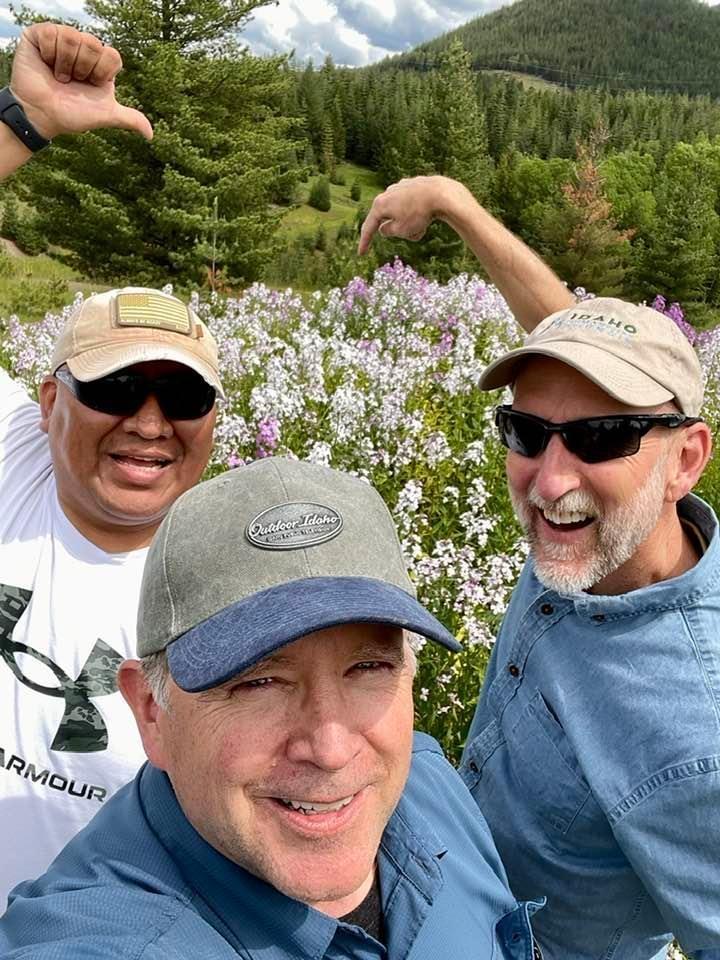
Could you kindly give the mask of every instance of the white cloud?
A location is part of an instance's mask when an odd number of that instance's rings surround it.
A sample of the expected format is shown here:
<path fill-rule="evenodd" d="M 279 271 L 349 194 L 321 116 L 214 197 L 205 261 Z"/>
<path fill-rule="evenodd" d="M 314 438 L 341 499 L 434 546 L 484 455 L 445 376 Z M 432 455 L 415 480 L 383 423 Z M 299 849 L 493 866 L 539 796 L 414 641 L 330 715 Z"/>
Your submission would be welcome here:
<path fill-rule="evenodd" d="M 390 53 L 400 52 L 447 31 L 475 17 L 504 5 L 512 0 L 331 0 L 283 0 L 276 6 L 269 6 L 258 10 L 244 35 L 251 47 L 261 53 L 294 50 L 299 61 L 311 57 L 318 63 L 328 54 L 339 64 L 360 65 L 375 61 Z"/>
<path fill-rule="evenodd" d="M 336 63 L 360 66 L 377 60 L 391 53 L 401 52 L 504 5 L 514 0 L 279 0 L 281 2 L 258 9 L 242 37 L 256 53 L 288 52 L 294 50 L 299 61 L 310 57 L 318 64 L 330 53 Z M 29 0 L 30 9 L 49 15 L 85 19 L 83 13 L 84 0 Z M 0 46 L 18 33 L 6 0 L 0 0 Z M 720 0 L 702 0 L 714 7 Z"/>

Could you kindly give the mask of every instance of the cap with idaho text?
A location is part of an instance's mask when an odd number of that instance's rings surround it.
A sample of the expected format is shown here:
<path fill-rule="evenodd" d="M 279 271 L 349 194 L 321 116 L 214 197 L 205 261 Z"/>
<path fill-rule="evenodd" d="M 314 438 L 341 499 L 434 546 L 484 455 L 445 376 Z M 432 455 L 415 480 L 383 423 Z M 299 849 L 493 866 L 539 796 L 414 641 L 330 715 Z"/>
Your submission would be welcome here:
<path fill-rule="evenodd" d="M 138 618 L 137 653 L 141 657 L 167 649 L 169 669 L 178 687 L 193 692 L 217 686 L 300 637 L 326 628 L 353 623 L 376 623 L 401 627 L 435 641 L 453 651 L 461 648 L 450 632 L 418 601 L 407 573 L 395 527 L 387 507 L 375 489 L 363 480 L 319 465 L 277 457 L 260 460 L 206 481 L 182 495 L 169 511 L 151 545 L 145 567 Z"/>
<path fill-rule="evenodd" d="M 87 298 L 74 309 L 56 342 L 51 361 L 52 373 L 65 363 L 75 378 L 84 382 L 95 380 L 133 364 L 155 360 L 175 361 L 191 368 L 215 388 L 220 396 L 224 396 L 218 369 L 218 352 L 215 340 L 206 326 L 188 306 L 174 296 L 150 288 L 129 287 L 96 294 Z"/>
<path fill-rule="evenodd" d="M 523 346 L 504 355 L 484 369 L 479 384 L 482 390 L 490 390 L 513 383 L 521 363 L 529 357 L 538 355 L 556 359 L 576 369 L 612 397 L 632 407 L 651 407 L 674 400 L 684 414 L 693 417 L 698 415 L 703 401 L 703 376 L 699 360 L 692 345 L 672 319 L 647 306 L 636 306 L 615 298 L 594 298 L 550 315 L 526 338 Z"/>

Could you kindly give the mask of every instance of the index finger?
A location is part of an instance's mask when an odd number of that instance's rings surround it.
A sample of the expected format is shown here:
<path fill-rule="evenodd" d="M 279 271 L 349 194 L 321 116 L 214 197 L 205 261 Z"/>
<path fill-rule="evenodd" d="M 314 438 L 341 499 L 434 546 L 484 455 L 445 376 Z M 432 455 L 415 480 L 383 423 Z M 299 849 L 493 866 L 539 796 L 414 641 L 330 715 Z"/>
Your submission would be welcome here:
<path fill-rule="evenodd" d="M 366 253 L 370 247 L 373 236 L 378 232 L 380 226 L 388 217 L 381 213 L 376 199 L 362 225 L 358 247 L 358 253 L 361 255 Z"/>

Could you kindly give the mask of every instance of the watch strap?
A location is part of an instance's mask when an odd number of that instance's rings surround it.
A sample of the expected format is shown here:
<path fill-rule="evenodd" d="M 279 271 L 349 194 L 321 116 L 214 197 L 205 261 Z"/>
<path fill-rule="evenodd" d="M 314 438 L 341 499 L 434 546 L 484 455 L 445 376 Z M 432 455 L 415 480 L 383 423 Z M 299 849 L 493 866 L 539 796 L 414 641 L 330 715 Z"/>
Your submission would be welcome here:
<path fill-rule="evenodd" d="M 43 137 L 31 123 L 25 113 L 23 106 L 15 97 L 8 86 L 0 90 L 0 120 L 5 123 L 29 150 L 36 152 L 49 145 L 51 141 Z"/>

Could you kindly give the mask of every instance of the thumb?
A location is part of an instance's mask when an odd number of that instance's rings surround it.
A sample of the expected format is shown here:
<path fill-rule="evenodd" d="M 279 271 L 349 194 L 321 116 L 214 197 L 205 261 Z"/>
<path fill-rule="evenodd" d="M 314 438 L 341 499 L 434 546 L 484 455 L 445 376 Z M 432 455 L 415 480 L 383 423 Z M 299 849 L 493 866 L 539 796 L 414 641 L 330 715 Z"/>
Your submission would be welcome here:
<path fill-rule="evenodd" d="M 115 112 L 113 116 L 113 126 L 139 133 L 147 140 L 152 140 L 153 136 L 153 128 L 146 116 L 140 111 L 132 108 L 117 104 Z"/>

